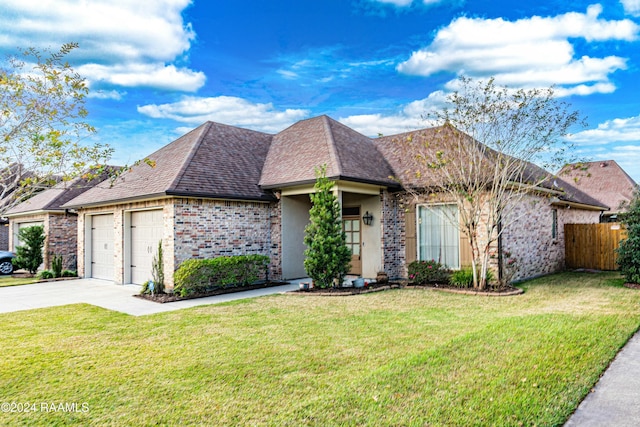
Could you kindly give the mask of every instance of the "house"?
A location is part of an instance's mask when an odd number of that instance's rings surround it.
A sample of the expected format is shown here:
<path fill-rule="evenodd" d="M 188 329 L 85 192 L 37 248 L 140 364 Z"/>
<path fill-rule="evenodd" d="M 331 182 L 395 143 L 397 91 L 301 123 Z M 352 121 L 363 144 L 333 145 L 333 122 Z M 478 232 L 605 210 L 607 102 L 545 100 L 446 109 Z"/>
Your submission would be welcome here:
<path fill-rule="evenodd" d="M 151 263 L 159 242 L 163 245 L 165 278 L 167 287 L 173 286 L 173 273 L 185 259 L 247 254 L 263 254 L 270 257 L 269 277 L 289 279 L 304 277 L 304 229 L 309 220 L 310 199 L 319 166 L 327 165 L 326 176 L 335 181 L 334 191 L 342 207 L 343 225 L 352 254 L 351 273 L 372 278 L 381 269 L 393 277 L 405 277 L 408 261 L 432 256 L 436 249 L 426 236 L 443 228 L 420 202 L 408 207 L 404 192 L 395 177 L 402 177 L 400 161 L 403 155 L 391 137 L 371 139 L 326 116 L 321 116 L 298 122 L 275 135 L 209 122 L 202 125 L 148 156 L 152 167 L 143 162 L 124 173 L 112 184 L 98 184 L 62 206 L 78 211 L 78 271 L 81 276 L 101 278 L 121 283 L 142 283 L 151 278 Z M 608 209 L 563 181 L 564 189 L 544 189 L 545 196 L 530 196 L 540 206 L 516 226 L 524 229 L 505 232 L 509 240 L 503 244 L 522 257 L 522 278 L 561 269 L 564 260 L 562 226 L 566 222 L 597 222 L 601 211 Z M 446 248 L 451 255 L 450 266 L 459 267 L 465 263 L 464 245 L 457 230 L 444 230 L 451 235 Z"/>
<path fill-rule="evenodd" d="M 77 177 L 69 181 L 61 181 L 53 187 L 37 194 L 8 210 L 5 214 L 8 219 L 8 246 L 13 252 L 20 244 L 18 233 L 20 228 L 35 226 L 43 226 L 46 238 L 43 250 L 44 266 L 48 268 L 53 255 L 63 256 L 63 268 L 73 270 L 77 269 L 77 220 L 78 214 L 74 210 L 62 207 L 65 203 L 107 179 L 108 173 L 103 173 L 97 177 L 85 178 Z"/>
<path fill-rule="evenodd" d="M 613 160 L 606 160 L 567 165 L 557 174 L 583 192 L 589 195 L 611 209 L 603 213 L 600 222 L 616 222 L 620 214 L 626 211 L 626 207 L 633 198 L 635 193 L 639 188 L 637 183 Z"/>

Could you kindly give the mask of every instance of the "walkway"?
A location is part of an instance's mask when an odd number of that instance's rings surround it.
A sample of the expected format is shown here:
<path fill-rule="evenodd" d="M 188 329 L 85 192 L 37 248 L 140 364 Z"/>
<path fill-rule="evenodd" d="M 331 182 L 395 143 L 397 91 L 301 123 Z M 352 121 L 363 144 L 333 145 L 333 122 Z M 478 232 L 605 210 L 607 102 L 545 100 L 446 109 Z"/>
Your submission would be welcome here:
<path fill-rule="evenodd" d="M 78 279 L 62 281 L 39 283 L 28 285 L 6 287 L 0 288 L 0 313 L 6 313 L 24 310 L 80 303 L 90 304 L 136 316 L 152 314 L 203 305 L 215 304 L 234 300 L 257 297 L 285 292 L 297 289 L 299 285 L 294 281 L 287 285 L 188 300 L 162 304 L 137 298 L 131 296 L 140 292 L 141 287 L 137 285 L 117 285 L 112 282 L 98 279 Z"/>
<path fill-rule="evenodd" d="M 589 393 L 565 425 L 565 427 L 635 427 L 640 425 L 640 332 L 634 335 L 619 353 L 596 385 L 593 392 Z"/>

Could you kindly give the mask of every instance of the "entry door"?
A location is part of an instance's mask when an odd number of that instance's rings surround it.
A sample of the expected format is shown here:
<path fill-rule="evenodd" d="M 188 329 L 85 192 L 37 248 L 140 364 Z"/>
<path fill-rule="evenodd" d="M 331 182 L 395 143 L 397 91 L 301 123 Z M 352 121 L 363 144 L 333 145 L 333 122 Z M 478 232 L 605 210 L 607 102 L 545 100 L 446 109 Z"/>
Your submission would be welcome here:
<path fill-rule="evenodd" d="M 157 252 L 158 244 L 163 235 L 163 210 L 131 212 L 131 283 L 140 284 L 152 279 L 152 265 L 153 259 Z"/>
<path fill-rule="evenodd" d="M 351 267 L 349 274 L 361 276 L 362 272 L 361 249 L 361 221 L 359 216 L 355 217 L 343 217 L 343 229 L 346 235 L 346 245 L 350 250 L 352 255 L 351 260 Z"/>
<path fill-rule="evenodd" d="M 109 280 L 114 280 L 114 223 L 112 214 L 104 214 L 100 215 L 95 215 L 91 217 L 91 277 Z"/>

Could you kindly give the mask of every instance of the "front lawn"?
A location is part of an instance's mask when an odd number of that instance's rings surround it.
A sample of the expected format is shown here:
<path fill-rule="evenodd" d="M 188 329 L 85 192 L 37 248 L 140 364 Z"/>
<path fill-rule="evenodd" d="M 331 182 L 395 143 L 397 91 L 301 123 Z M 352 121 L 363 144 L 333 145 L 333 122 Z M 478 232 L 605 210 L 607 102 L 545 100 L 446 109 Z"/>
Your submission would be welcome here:
<path fill-rule="evenodd" d="M 5 287 L 22 285 L 34 283 L 38 280 L 34 277 L 30 278 L 16 278 L 9 276 L 0 276 L 0 287 Z"/>
<path fill-rule="evenodd" d="M 525 283 L 526 294 L 513 297 L 480 297 L 417 289 L 390 291 L 357 296 L 331 297 L 289 295 L 268 297 L 136 318 L 83 304 L 1 315 L 0 402 L 34 402 L 38 411 L 26 413 L 0 413 L 1 425 L 355 425 L 505 425 L 562 425 L 618 351 L 640 325 L 640 291 L 624 288 L 618 274 L 576 274 L 566 273 Z M 77 402 L 78 412 L 43 411 L 52 404 Z"/>

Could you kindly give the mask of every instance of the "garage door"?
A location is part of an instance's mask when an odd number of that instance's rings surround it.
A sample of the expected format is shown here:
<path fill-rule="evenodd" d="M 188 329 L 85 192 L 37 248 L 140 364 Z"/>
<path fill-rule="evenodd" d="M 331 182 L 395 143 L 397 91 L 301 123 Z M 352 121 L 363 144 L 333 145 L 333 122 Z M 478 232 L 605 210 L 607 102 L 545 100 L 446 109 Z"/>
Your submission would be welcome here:
<path fill-rule="evenodd" d="M 112 213 L 111 214 L 95 215 L 91 217 L 91 277 L 110 280 L 114 280 L 114 226 Z"/>
<path fill-rule="evenodd" d="M 163 238 L 163 210 L 150 210 L 148 211 L 131 212 L 131 283 L 141 284 L 152 278 L 152 262 L 157 250 L 159 241 Z"/>

